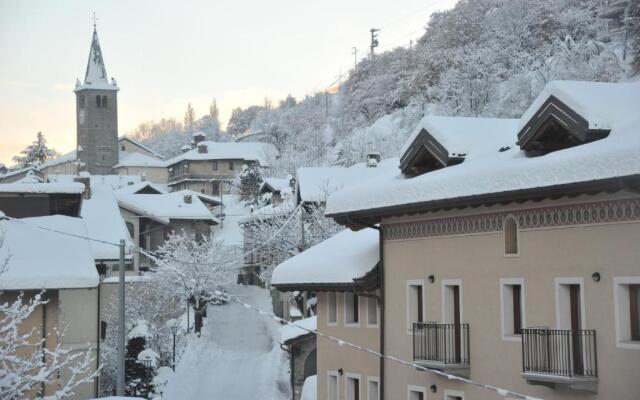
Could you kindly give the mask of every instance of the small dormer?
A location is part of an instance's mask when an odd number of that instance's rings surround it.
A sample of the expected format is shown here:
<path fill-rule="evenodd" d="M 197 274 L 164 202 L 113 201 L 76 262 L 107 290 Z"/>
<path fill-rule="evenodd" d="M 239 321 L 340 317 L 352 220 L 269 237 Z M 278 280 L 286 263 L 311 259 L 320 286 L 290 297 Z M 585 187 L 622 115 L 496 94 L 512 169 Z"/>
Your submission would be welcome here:
<path fill-rule="evenodd" d="M 595 141 L 607 137 L 609 133 L 609 129 L 590 129 L 588 121 L 552 94 L 542 105 L 518 133 L 518 146 L 530 156 L 537 156 Z"/>
<path fill-rule="evenodd" d="M 448 150 L 425 129 L 423 127 L 400 160 L 400 168 L 403 173 L 412 176 L 416 176 L 449 166 L 458 164 L 464 161 L 465 154 L 450 154 Z"/>

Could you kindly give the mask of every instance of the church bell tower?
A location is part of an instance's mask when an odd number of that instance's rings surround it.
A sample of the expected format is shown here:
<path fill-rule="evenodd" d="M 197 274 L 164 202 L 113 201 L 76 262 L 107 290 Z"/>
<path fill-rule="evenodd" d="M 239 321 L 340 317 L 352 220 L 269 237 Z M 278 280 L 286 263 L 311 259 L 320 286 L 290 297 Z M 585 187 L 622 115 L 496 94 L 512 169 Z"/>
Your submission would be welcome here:
<path fill-rule="evenodd" d="M 84 82 L 76 81 L 75 91 L 76 97 L 77 140 L 77 159 L 80 163 L 78 171 L 87 171 L 94 175 L 104 175 L 113 174 L 113 168 L 118 162 L 117 93 L 119 89 L 114 78 L 108 79 L 95 24 Z"/>

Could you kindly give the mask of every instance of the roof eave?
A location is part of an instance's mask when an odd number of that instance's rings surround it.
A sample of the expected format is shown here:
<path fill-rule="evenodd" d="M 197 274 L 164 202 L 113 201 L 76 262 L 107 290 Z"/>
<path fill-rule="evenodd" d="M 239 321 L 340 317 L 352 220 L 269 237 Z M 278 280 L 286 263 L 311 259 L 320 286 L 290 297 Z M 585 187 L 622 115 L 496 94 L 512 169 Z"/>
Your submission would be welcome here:
<path fill-rule="evenodd" d="M 640 191 L 640 174 L 634 174 L 625 176 L 578 182 L 525 189 L 459 197 L 398 205 L 345 212 L 325 214 L 340 224 L 349 226 L 355 223 L 366 223 L 371 224 L 380 222 L 382 218 L 396 216 L 421 213 L 445 209 L 462 208 L 508 202 L 521 202 L 552 197 L 578 195 L 586 193 L 595 193 L 605 191 L 618 191 L 626 188 L 635 191 Z"/>

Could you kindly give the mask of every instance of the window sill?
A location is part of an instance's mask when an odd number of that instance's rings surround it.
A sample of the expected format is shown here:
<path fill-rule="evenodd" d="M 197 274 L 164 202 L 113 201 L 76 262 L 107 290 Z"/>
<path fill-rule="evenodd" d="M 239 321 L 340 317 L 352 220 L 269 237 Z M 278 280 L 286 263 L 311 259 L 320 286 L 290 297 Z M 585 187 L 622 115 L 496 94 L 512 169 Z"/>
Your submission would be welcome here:
<path fill-rule="evenodd" d="M 627 349 L 631 349 L 640 350 L 640 341 L 624 340 L 620 341 L 617 341 L 617 348 Z"/>
<path fill-rule="evenodd" d="M 504 254 L 504 257 L 507 258 L 519 258 L 520 256 L 520 254 L 518 253 L 514 254 Z"/>
<path fill-rule="evenodd" d="M 521 342 L 522 338 L 522 336 L 521 335 L 511 334 L 509 335 L 503 335 L 502 338 L 503 341 L 520 342 Z"/>
<path fill-rule="evenodd" d="M 360 323 L 358 322 L 345 322 L 344 326 L 350 328 L 358 328 L 360 327 Z"/>

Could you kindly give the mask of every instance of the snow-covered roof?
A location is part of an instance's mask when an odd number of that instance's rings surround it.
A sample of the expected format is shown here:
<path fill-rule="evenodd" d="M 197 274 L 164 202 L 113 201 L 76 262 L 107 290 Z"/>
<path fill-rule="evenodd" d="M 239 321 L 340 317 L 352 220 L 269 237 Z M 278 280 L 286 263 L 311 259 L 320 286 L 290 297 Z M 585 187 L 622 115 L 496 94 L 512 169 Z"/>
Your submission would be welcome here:
<path fill-rule="evenodd" d="M 21 178 L 14 182 L 15 183 L 42 183 L 43 179 L 39 176 L 32 170 L 29 170 L 25 176 Z"/>
<path fill-rule="evenodd" d="M 38 166 L 39 169 L 42 169 L 62 164 L 67 162 L 74 161 L 77 159 L 77 152 L 78 151 L 74 150 L 52 160 L 50 160 L 46 161 Z"/>
<path fill-rule="evenodd" d="M 122 136 L 118 138 L 118 143 L 119 143 L 123 141 L 127 141 L 153 154 L 159 158 L 163 160 L 164 156 L 145 145 L 136 140 L 133 139 L 127 136 Z"/>
<path fill-rule="evenodd" d="M 481 157 L 473 157 L 460 164 L 437 170 L 409 179 L 399 174 L 390 175 L 372 182 L 365 182 L 332 194 L 327 203 L 326 214 L 332 215 L 422 203 L 521 190 L 584 182 L 640 174 L 640 116 L 637 110 L 640 99 L 640 82 L 628 83 L 560 82 L 549 84 L 523 115 L 518 126 L 525 126 L 551 94 L 556 96 L 586 119 L 591 126 L 610 129 L 609 137 L 589 143 L 549 153 L 543 156 L 528 157 L 517 146 L 501 152 L 486 153 Z M 513 134 L 512 142 L 516 140 L 517 129 Z"/>
<path fill-rule="evenodd" d="M 209 204 L 213 206 L 218 206 L 222 205 L 222 203 L 219 196 L 213 196 L 198 192 L 186 189 L 172 192 L 178 194 L 186 194 L 191 195 L 199 198 L 203 202 Z"/>
<path fill-rule="evenodd" d="M 118 163 L 113 168 L 126 167 L 157 167 L 162 168 L 166 167 L 166 163 L 164 160 L 152 157 L 141 153 L 135 152 L 127 152 L 119 151 L 119 159 Z"/>
<path fill-rule="evenodd" d="M 0 193 L 26 193 L 49 194 L 81 194 L 84 190 L 84 184 L 71 181 L 62 183 L 55 182 L 43 183 L 23 183 L 17 182 L 6 184 L 0 184 Z"/>
<path fill-rule="evenodd" d="M 38 228 L 52 229 L 79 236 L 88 236 L 83 219 L 58 215 L 50 216 L 0 221 L 0 231 L 5 240 L 0 250 L 0 260 L 8 259 L 7 270 L 0 275 L 0 290 L 62 289 L 98 287 L 99 279 L 88 241 L 80 238 Z"/>
<path fill-rule="evenodd" d="M 207 153 L 200 153 L 196 147 L 167 161 L 167 165 L 171 165 L 183 160 L 189 160 L 193 161 L 200 160 L 237 160 L 256 161 L 262 166 L 267 166 L 267 159 L 270 155 L 274 155 L 278 152 L 273 145 L 268 143 L 250 142 L 225 142 L 203 141 L 199 143 L 207 146 Z"/>
<path fill-rule="evenodd" d="M 110 243 L 119 243 L 122 238 L 131 243 L 131 238 L 121 215 L 114 191 L 110 185 L 97 183 L 92 180 L 91 185 L 91 197 L 88 199 L 83 199 L 81 210 L 81 216 L 85 221 L 88 233 L 90 237 Z M 119 247 L 110 244 L 93 241 L 90 242 L 95 261 L 96 260 L 115 260 L 119 259 Z M 130 257 L 130 253 L 126 256 Z"/>
<path fill-rule="evenodd" d="M 300 328 L 301 327 L 314 331 L 317 330 L 317 316 L 314 316 L 307 318 L 296 321 L 295 324 L 288 324 L 283 326 L 279 328 L 280 334 L 280 342 L 285 343 L 289 341 L 309 334 L 307 330 Z"/>
<path fill-rule="evenodd" d="M 185 193 L 174 192 L 176 193 L 156 194 L 135 194 L 117 193 L 117 199 L 120 206 L 135 213 L 146 216 L 164 224 L 169 224 L 171 219 L 187 220 L 200 220 L 211 221 L 215 223 L 219 223 L 218 219 L 214 217 L 210 211 L 194 193 L 191 198 L 191 203 L 186 203 L 184 199 Z"/>
<path fill-rule="evenodd" d="M 77 82 L 75 91 L 86 89 L 115 90 L 119 90 L 114 79 L 110 83 L 107 73 L 98 38 L 97 31 L 94 29 L 92 40 L 85 76 L 83 83 Z"/>
<path fill-rule="evenodd" d="M 283 192 L 291 192 L 290 177 L 289 179 L 285 178 L 281 178 L 265 177 L 259 189 L 261 192 L 265 188 L 269 187 L 273 190 Z"/>
<path fill-rule="evenodd" d="M 34 171 L 38 169 L 34 166 L 30 166 L 28 167 L 17 169 L 15 169 L 8 171 L 4 174 L 0 174 L 0 179 L 3 179 L 29 172 L 30 171 Z"/>
<path fill-rule="evenodd" d="M 320 243 L 285 261 L 276 267 L 273 273 L 271 282 L 273 286 L 286 285 L 312 285 L 352 284 L 353 280 L 364 276 L 375 267 L 379 259 L 378 242 L 379 238 L 377 230 L 371 229 L 364 229 L 359 231 L 344 230 Z"/>
<path fill-rule="evenodd" d="M 515 140 L 513 133 L 517 131 L 519 119 L 478 118 L 426 116 L 418 123 L 416 128 L 401 150 L 401 154 L 405 154 L 423 130 L 433 137 L 441 145 L 448 151 L 449 157 L 466 156 L 472 157 L 478 154 L 488 151 L 495 151 L 505 146 L 514 146 Z"/>
<path fill-rule="evenodd" d="M 89 175 L 91 184 L 105 185 L 109 186 L 115 190 L 116 189 L 123 188 L 133 184 L 136 184 L 143 181 L 142 177 L 138 175 Z M 74 182 L 74 179 L 78 177 L 74 175 L 58 174 L 49 174 L 47 177 L 50 182 L 65 183 Z M 82 175 L 83 171 L 79 174 Z"/>
<path fill-rule="evenodd" d="M 349 167 L 341 167 L 337 166 L 329 167 L 306 167 L 297 169 L 297 184 L 299 191 L 298 195 L 303 202 L 314 202 L 321 203 L 325 202 L 328 195 L 339 190 L 356 184 L 357 183 L 392 172 L 398 172 L 398 158 L 391 158 L 383 160 L 374 167 L 367 167 L 366 163 L 359 163 Z"/>
<path fill-rule="evenodd" d="M 128 194 L 139 194 L 137 193 L 146 189 L 151 189 L 156 191 L 160 194 L 164 194 L 169 193 L 163 186 L 149 181 L 143 181 L 135 183 L 125 186 L 116 190 L 117 193 Z"/>

